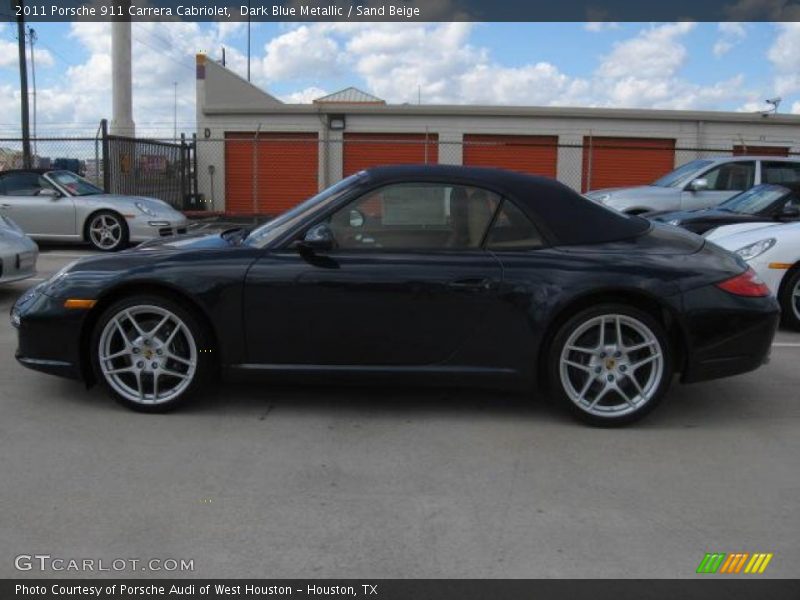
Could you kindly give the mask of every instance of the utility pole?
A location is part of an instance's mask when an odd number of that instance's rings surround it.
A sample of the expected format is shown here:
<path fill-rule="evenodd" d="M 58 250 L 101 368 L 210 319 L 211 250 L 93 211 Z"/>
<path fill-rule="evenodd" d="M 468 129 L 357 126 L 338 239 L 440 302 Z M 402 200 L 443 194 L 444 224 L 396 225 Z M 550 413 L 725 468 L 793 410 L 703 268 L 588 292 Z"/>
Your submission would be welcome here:
<path fill-rule="evenodd" d="M 31 65 L 32 85 L 33 89 L 32 93 L 33 107 L 33 157 L 37 156 L 37 91 L 36 80 L 35 57 L 34 45 L 37 38 L 36 30 L 28 26 L 28 32 L 31 57 Z"/>
<path fill-rule="evenodd" d="M 173 118 L 173 136 L 174 142 L 177 142 L 177 85 L 177 81 L 173 82 L 174 88 L 174 95 Z"/>
<path fill-rule="evenodd" d="M 16 4 L 19 8 L 19 15 L 17 18 L 18 38 L 20 81 L 21 103 L 21 122 L 23 158 L 23 167 L 27 169 L 31 168 L 31 160 L 29 118 L 27 71 L 26 49 L 24 15 L 24 0 L 16 0 Z"/>
<path fill-rule="evenodd" d="M 247 34 L 247 81 L 249 82 L 251 78 L 251 28 L 250 5 L 250 0 L 248 0 L 248 11 Z"/>

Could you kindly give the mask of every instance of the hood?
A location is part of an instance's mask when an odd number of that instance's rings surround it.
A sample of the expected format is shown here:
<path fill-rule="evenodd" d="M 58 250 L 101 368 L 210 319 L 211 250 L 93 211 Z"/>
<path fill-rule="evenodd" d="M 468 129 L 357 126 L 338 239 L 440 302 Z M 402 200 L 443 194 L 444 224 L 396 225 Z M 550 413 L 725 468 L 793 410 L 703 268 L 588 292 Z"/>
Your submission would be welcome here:
<path fill-rule="evenodd" d="M 0 247 L 5 251 L 17 253 L 23 251 L 33 251 L 39 247 L 35 243 L 23 233 L 11 227 L 6 226 L 0 220 Z"/>
<path fill-rule="evenodd" d="M 648 197 L 661 196 L 673 196 L 681 190 L 678 188 L 664 187 L 648 185 L 641 186 L 618 188 L 610 188 L 598 190 L 593 190 L 585 195 L 591 199 L 597 199 L 602 196 L 607 195 L 611 198 L 636 198 L 645 195 Z"/>
<path fill-rule="evenodd" d="M 226 248 L 236 245 L 241 238 L 235 234 L 239 229 L 228 229 L 230 230 L 209 232 L 205 231 L 152 239 L 137 246 L 128 252 L 135 252 L 180 250 L 201 249 Z"/>
<path fill-rule="evenodd" d="M 774 227 L 778 227 L 784 224 L 771 221 L 769 222 L 758 222 L 742 223 L 717 227 L 705 235 L 706 239 L 713 240 L 716 244 L 721 239 L 729 236 L 741 234 Z"/>

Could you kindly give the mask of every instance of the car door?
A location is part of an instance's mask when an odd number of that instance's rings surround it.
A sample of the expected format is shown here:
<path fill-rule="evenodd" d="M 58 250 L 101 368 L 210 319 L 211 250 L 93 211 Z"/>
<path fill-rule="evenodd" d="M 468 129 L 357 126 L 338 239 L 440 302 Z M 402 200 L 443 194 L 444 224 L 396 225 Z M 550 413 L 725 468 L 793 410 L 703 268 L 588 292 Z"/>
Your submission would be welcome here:
<path fill-rule="evenodd" d="M 310 254 L 291 246 L 266 252 L 249 270 L 244 293 L 244 313 L 248 362 L 256 364 L 351 366 L 414 366 L 442 364 L 459 349 L 482 324 L 496 299 L 502 276 L 499 260 L 480 246 L 499 202 L 498 195 L 473 188 L 437 183 L 388 185 L 358 198 L 333 213 L 325 221 L 337 242 L 334 250 Z"/>
<path fill-rule="evenodd" d="M 708 184 L 707 189 L 691 190 L 692 182 L 687 184 L 681 194 L 681 210 L 693 210 L 715 206 L 735 195 L 752 187 L 756 182 L 756 161 L 750 160 L 743 160 L 723 163 L 713 167 L 697 177 L 697 179 L 705 179 Z"/>
<path fill-rule="evenodd" d="M 2 178 L 0 205 L 0 212 L 15 221 L 27 234 L 37 236 L 59 236 L 76 234 L 74 199 L 62 195 L 43 175 L 35 172 L 18 171 L 4 174 Z"/>

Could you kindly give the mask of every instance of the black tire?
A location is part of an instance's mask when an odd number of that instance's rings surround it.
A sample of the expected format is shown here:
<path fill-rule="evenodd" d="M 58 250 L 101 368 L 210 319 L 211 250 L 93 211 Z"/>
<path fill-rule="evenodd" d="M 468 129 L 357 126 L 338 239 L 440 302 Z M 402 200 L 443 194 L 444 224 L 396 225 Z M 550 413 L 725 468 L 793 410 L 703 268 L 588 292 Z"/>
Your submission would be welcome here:
<path fill-rule="evenodd" d="M 552 339 L 546 359 L 549 390 L 552 397 L 580 420 L 595 426 L 612 427 L 625 425 L 643 418 L 657 406 L 669 388 L 673 372 L 673 362 L 668 337 L 662 325 L 647 312 L 626 304 L 607 303 L 581 311 L 563 324 Z M 619 322 L 625 346 L 603 346 L 609 350 L 599 350 L 600 317 L 612 318 L 603 326 L 604 336 L 617 336 L 617 316 L 621 317 Z M 613 405 L 606 408 L 605 403 L 619 402 L 618 414 L 613 412 Z M 639 371 L 643 368 L 648 380 L 642 383 Z M 589 406 L 594 399 L 589 394 L 600 397 L 596 405 Z M 639 350 L 633 350 L 644 342 L 651 344 Z M 592 345 L 585 347 L 585 340 L 590 340 Z M 580 347 L 573 350 L 566 350 L 568 342 L 571 348 Z M 653 336 L 640 335 L 640 330 Z M 578 386 L 573 385 L 576 379 L 580 379 Z M 597 351 L 587 350 L 598 346 Z M 623 399 L 633 396 L 633 401 Z M 593 327 L 597 333 L 593 338 Z"/>
<path fill-rule="evenodd" d="M 164 296 L 147 294 L 127 297 L 115 302 L 106 309 L 97 321 L 92 335 L 90 348 L 91 360 L 95 375 L 114 399 L 126 407 L 139 412 L 160 413 L 172 410 L 184 403 L 210 379 L 215 372 L 210 345 L 211 337 L 203 323 L 193 312 L 174 300 Z M 100 353 L 107 343 L 121 342 L 123 333 L 131 346 L 138 343 L 139 351 L 136 355 L 125 356 L 105 362 L 109 371 L 130 365 L 132 371 L 135 366 L 138 373 L 126 374 L 115 377 L 106 374 L 100 364 Z M 176 392 L 180 387 L 180 392 L 171 397 L 160 400 L 157 380 L 163 386 L 174 381 Z M 152 335 L 154 324 L 161 321 L 163 313 L 155 314 L 156 309 L 172 315 L 178 320 L 169 320 Z M 139 385 L 140 400 L 125 394 L 126 385 Z M 194 368 L 170 358 L 174 350 L 177 359 L 180 351 L 187 351 L 185 363 L 194 362 Z M 126 312 L 134 317 L 143 331 L 147 332 L 146 336 L 139 335 L 132 322 L 124 316 Z M 184 374 L 183 369 L 192 375 L 180 379 L 167 373 Z M 118 317 L 122 320 L 122 332 L 111 321 Z M 179 320 L 184 325 L 183 329 L 176 324 Z M 148 386 L 151 399 L 146 398 Z M 194 352 L 188 352 L 193 342 Z M 145 363 L 143 371 L 139 362 Z M 156 356 L 157 348 L 162 350 Z M 108 325 L 108 335 L 104 333 Z"/>
<path fill-rule="evenodd" d="M 784 325 L 792 329 L 800 331 L 800 296 L 795 296 L 800 293 L 800 268 L 793 268 L 795 269 L 787 274 L 787 278 L 781 287 L 779 295 L 779 300 L 782 312 L 782 320 Z"/>
<path fill-rule="evenodd" d="M 110 210 L 101 210 L 89 216 L 85 224 L 85 229 L 84 234 L 85 238 L 95 249 L 106 252 L 113 252 L 125 249 L 129 244 L 129 230 L 126 221 L 120 214 Z M 95 227 L 101 227 L 106 226 L 108 229 L 108 235 L 114 237 L 101 237 L 99 233 L 95 234 Z"/>

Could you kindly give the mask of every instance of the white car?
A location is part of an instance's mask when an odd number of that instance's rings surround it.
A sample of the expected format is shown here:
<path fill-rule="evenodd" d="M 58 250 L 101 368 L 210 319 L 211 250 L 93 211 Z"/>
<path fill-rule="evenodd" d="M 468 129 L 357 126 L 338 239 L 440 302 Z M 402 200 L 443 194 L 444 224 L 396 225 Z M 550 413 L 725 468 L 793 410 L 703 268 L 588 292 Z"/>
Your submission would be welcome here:
<path fill-rule="evenodd" d="M 67 242 L 88 242 L 100 251 L 114 251 L 124 249 L 128 244 L 186 232 L 188 225 L 187 218 L 162 200 L 144 197 L 108 194 L 85 179 L 67 170 L 29 169 L 0 172 L 0 214 L 12 218 L 26 234 L 36 241 Z"/>
<path fill-rule="evenodd" d="M 38 246 L 22 232 L 18 225 L 8 218 L 0 215 L 0 285 L 33 277 L 36 273 L 36 264 L 38 256 Z"/>
<path fill-rule="evenodd" d="M 766 223 L 756 223 L 740 224 L 720 227 L 707 234 L 706 238 L 716 244 L 737 254 L 750 265 L 778 298 L 781 305 L 785 324 L 800 331 L 800 222 L 786 224 Z"/>

